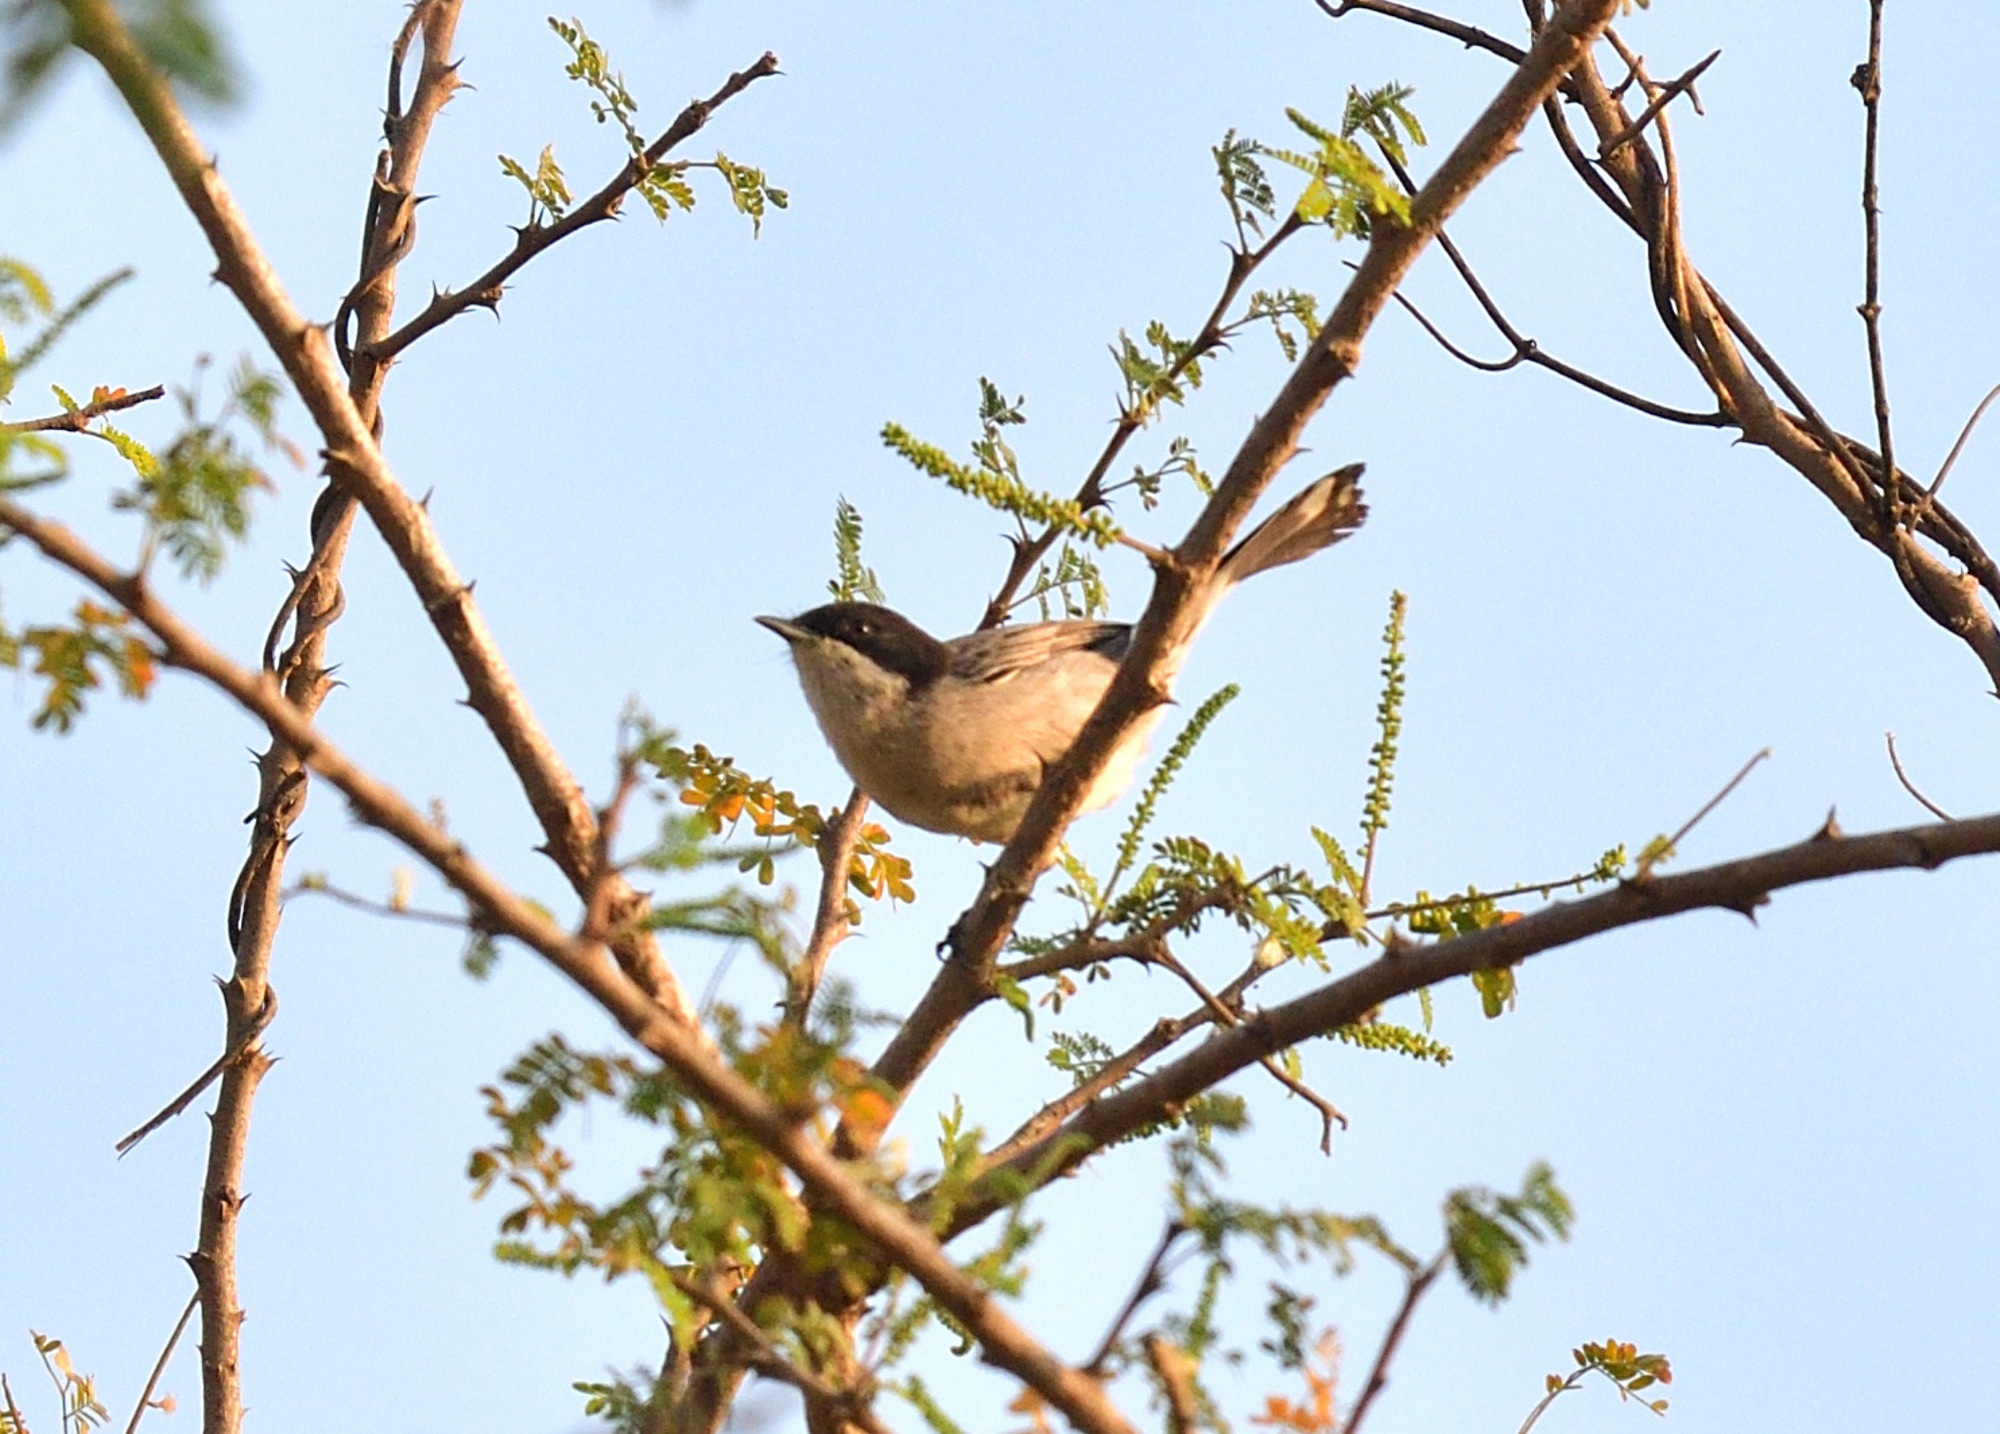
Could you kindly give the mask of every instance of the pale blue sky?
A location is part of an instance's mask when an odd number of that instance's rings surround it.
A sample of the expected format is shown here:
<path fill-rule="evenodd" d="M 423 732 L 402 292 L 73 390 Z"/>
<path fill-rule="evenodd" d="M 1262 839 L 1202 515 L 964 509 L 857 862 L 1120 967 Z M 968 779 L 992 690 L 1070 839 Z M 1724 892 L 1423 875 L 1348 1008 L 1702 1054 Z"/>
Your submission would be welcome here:
<path fill-rule="evenodd" d="M 1333 116 L 1349 83 L 1409 82 L 1437 153 L 1505 78 L 1498 62 L 1363 14 L 1332 23 L 1307 0 L 1136 5 L 604 4 L 586 13 L 655 124 L 769 48 L 787 71 L 731 103 L 697 144 L 764 167 L 793 197 L 756 243 L 712 188 L 696 214 L 596 230 L 539 260 L 503 305 L 427 339 L 394 374 L 386 402 L 388 455 L 420 493 L 559 748 L 601 792 L 619 708 L 635 695 L 662 720 L 823 802 L 845 793 L 774 640 L 749 620 L 821 599 L 836 494 L 857 502 L 890 600 L 937 632 L 968 627 L 1005 564 L 998 519 L 917 477 L 878 443 L 886 419 L 962 449 L 982 374 L 1028 401 L 1018 446 L 1032 482 L 1072 489 L 1100 445 L 1116 394 L 1106 343 L 1157 318 L 1191 331 L 1221 280 L 1225 223 L 1206 149 L 1229 127 L 1280 140 L 1284 105 Z M 1511 1184 L 1544 1157 L 1580 1205 L 1574 1241 L 1542 1253 L 1497 1315 L 1443 1290 L 1418 1320 L 1372 1430 L 1513 1430 L 1574 1343 L 1616 1334 L 1674 1359 L 1672 1431 L 1962 1429 L 1986 1423 L 1997 1323 L 1994 863 L 1784 893 L 1759 921 L 1705 914 L 1541 957 L 1523 971 L 1520 1010 L 1489 1024 L 1463 988 L 1439 996 L 1448 1071 L 1315 1046 L 1307 1070 L 1354 1121 L 1324 1160 L 1311 1114 L 1248 1080 L 1259 1134 L 1236 1158 L 1246 1191 L 1382 1215 L 1414 1246 L 1435 1240 L 1437 1198 L 1456 1183 Z M 1391 588 L 1410 594 L 1410 693 L 1385 890 L 1551 878 L 1678 825 L 1759 747 L 1776 754 L 1685 846 L 1691 864 L 1795 841 L 1835 806 L 1850 831 L 1920 820 L 1882 755 L 1885 728 L 1934 798 L 1963 815 L 1994 808 L 1993 700 L 1973 659 L 1911 608 L 1888 569 L 1789 469 L 1712 431 L 1666 428 L 1534 372 L 1472 374 L 1392 311 L 1311 435 L 1314 465 L 1366 459 L 1372 520 L 1356 541 L 1233 596 L 1186 670 L 1183 698 L 1244 684 L 1160 818 L 1266 863 L 1310 855 L 1309 823 L 1352 832 L 1375 698 L 1377 639 Z M 251 1428 L 565 1430 L 579 1423 L 571 1382 L 657 1353 L 645 1296 L 495 1267 L 487 1251 L 500 1205 L 471 1206 L 461 1167 L 486 1132 L 476 1091 L 536 1036 L 613 1039 L 569 989 L 518 951 L 482 986 L 460 973 L 454 939 L 305 901 L 287 916 L 244 1217 L 245 1382 Z M 205 1122 L 189 1114 L 118 1163 L 111 1145 L 215 1057 L 225 900 L 243 848 L 254 724 L 173 676 L 144 708 L 104 700 L 67 740 L 29 732 L 33 685 L 0 682 L 0 1147 L 11 1154 L 0 1223 L 0 1367 L 32 1389 L 28 1325 L 63 1337 L 125 1407 L 186 1295 Z M 1677 128 L 1691 251 L 1837 424 L 1865 434 L 1855 94 L 1867 6 L 1659 2 L 1624 28 L 1662 75 L 1724 49 Z M 1884 115 L 1885 319 L 1900 455 L 1928 474 L 1999 370 L 1991 145 L 1999 13 L 1962 3 L 1891 6 Z M 0 243 L 70 293 L 121 263 L 141 271 L 34 380 L 141 387 L 254 345 L 135 129 L 79 68 L 0 149 Z M 246 103 L 200 124 L 297 303 L 326 319 L 351 278 L 395 3 L 222 8 L 250 78 Z M 507 776 L 379 543 L 352 556 L 328 730 L 537 896 L 569 910 Z M 1453 227 L 1516 324 L 1555 353 L 1670 403 L 1702 398 L 1650 313 L 1639 247 L 1587 197 L 1537 129 Z M 408 295 L 465 280 L 500 252 L 522 207 L 493 160 L 552 142 L 580 189 L 615 164 L 535 6 L 470 4 L 459 38 L 470 82 L 436 130 Z M 1158 1157 L 1125 1149 L 1050 1196 L 1031 1318 L 1072 1358 L 1088 1352 L 1159 1229 Z M 906 1010 L 934 969 L 930 946 L 975 885 L 978 854 L 954 840 L 898 832 L 918 866 L 915 908 L 877 914 L 837 959 L 872 1007 Z M 1011 1015 L 986 1014 L 922 1086 L 900 1128 L 920 1160 L 954 1095 L 991 1130 L 1058 1085 Z M 243 660 L 255 656 L 317 484 L 291 474 L 220 582 L 175 598 Z M 1282 377 L 1275 345 L 1251 334 L 1135 458 L 1185 432 L 1218 465 Z M 292 867 L 383 893 L 398 857 L 317 792 Z M 1359 1383 L 1395 1290 L 1373 1270 L 1320 1292 Z M 1074 1018 L 1100 1034 L 1134 1033 L 1184 997 L 1128 972 Z M 74 591 L 15 547 L 0 555 L 0 596 L 14 624 L 66 609 Z M 2000 540 L 1995 434 L 1976 438 L 1947 492 L 1973 528 Z M 123 554 L 132 534 L 101 511 L 111 468 L 89 452 L 53 507 Z M 1407 288 L 1471 348 L 1499 353 L 1437 253 Z M 1332 296 L 1354 252 L 1312 238 L 1273 277 Z M 605 1117 L 577 1147 L 600 1190 L 644 1154 Z M 994 1428 L 996 1381 L 961 1362 L 943 1380 L 970 1428 Z M 1644 1417 L 1597 1390 L 1552 1413 L 1547 1429 L 1616 1429 Z M 1191 950 L 1200 970 L 1234 971 L 1243 953 L 1216 931 Z M 1518 5 L 1465 0 L 1453 12 L 1511 35 Z M 1113 555 L 1116 612 L 1137 614 L 1144 574 Z M 1170 538 L 1195 509 L 1184 492 L 1134 530 Z M 192 1344 L 165 1380 L 197 1420 Z M 698 989 L 719 953 L 674 949 Z M 1221 1381 L 1237 1413 L 1271 1386 Z M 1118 822 L 1095 817 L 1076 836 L 1102 850 Z M 743 959 L 727 989 L 761 1000 Z"/>

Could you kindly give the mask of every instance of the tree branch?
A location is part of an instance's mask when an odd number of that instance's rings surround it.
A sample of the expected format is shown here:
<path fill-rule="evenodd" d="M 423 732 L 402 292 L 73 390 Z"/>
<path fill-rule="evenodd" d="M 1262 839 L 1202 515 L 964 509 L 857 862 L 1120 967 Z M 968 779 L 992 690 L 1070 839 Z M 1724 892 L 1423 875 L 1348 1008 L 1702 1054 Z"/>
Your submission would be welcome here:
<path fill-rule="evenodd" d="M 518 231 L 512 250 L 460 291 L 440 291 L 423 311 L 392 333 L 363 345 L 358 350 L 374 361 L 386 364 L 417 340 L 473 307 L 496 309 L 508 280 L 538 255 L 582 228 L 616 217 L 626 196 L 656 167 L 662 158 L 701 129 L 716 109 L 757 80 L 779 73 L 779 60 L 768 51 L 743 70 L 734 72 L 709 99 L 691 101 L 661 135 L 641 153 L 630 158 L 617 174 L 586 201 L 549 225 L 531 224 Z"/>
<path fill-rule="evenodd" d="M 162 386 L 156 385 L 136 393 L 121 392 L 102 399 L 97 399 L 74 410 L 20 422 L 0 422 L 0 430 L 13 433 L 54 432 L 84 433 L 92 420 L 110 413 L 125 410 L 163 397 L 165 392 Z"/>
<path fill-rule="evenodd" d="M 1377 960 L 1292 1001 L 1250 1015 L 1159 1070 L 1092 1103 L 1052 1130 L 1025 1144 L 1010 1143 L 988 1173 L 955 1211 L 944 1238 L 956 1238 L 1017 1194 L 1022 1176 L 1050 1179 L 1074 1171 L 1095 1153 L 1130 1136 L 1185 1101 L 1270 1054 L 1352 1023 L 1390 999 L 1481 970 L 1500 969 L 1607 932 L 1703 909 L 1730 910 L 1751 917 L 1777 890 L 1873 871 L 1934 868 L 1965 856 L 2000 853 L 2000 813 L 1847 837 L 1830 824 L 1796 845 L 1676 875 L 1629 881 L 1598 895 L 1552 905 L 1513 921 L 1454 939 L 1425 944 L 1399 942 Z"/>
<path fill-rule="evenodd" d="M 1640 135 L 1649 123 L 1679 94 L 1686 92 L 1698 115 L 1703 112 L 1693 84 L 1723 53 L 1718 48 L 1678 77 L 1659 86 L 1644 110 L 1623 129 L 1600 144 L 1599 157 L 1606 157 Z"/>
<path fill-rule="evenodd" d="M 1388 0 L 1339 0 L 1338 4 L 1325 0 L 1314 0 L 1318 7 L 1331 18 L 1338 19 L 1350 12 L 1359 11 L 1381 15 L 1458 39 L 1467 49 L 1482 49 L 1518 66 L 1527 58 L 1528 51 L 1476 27 L 1446 17 Z"/>
<path fill-rule="evenodd" d="M 1882 463 L 1885 510 L 1892 516 L 1900 506 L 1899 482 L 1895 463 L 1880 328 L 1879 278 L 1880 258 L 1880 216 L 1877 181 L 1883 0 L 1870 0 L 1870 22 L 1867 58 L 1850 78 L 1865 107 L 1864 167 L 1861 200 L 1865 228 L 1864 299 L 1859 311 L 1864 321 L 1873 401 Z"/>
<path fill-rule="evenodd" d="M 1601 168 L 1589 161 L 1552 99 L 1543 111 L 1571 165 L 1596 196 L 1647 242 L 1651 287 L 1661 321 L 1750 442 L 1768 449 L 1822 492 L 1861 538 L 1887 556 L 1909 596 L 1926 616 L 1967 644 L 2000 691 L 2000 629 L 1979 591 L 2000 602 L 2000 568 L 1960 521 L 1924 500 L 1898 511 L 1888 500 L 1908 480 L 1887 461 L 1834 430 L 1686 255 L 1680 241 L 1671 151 L 1665 173 L 1640 132 L 1615 148 L 1609 143 L 1633 129 L 1633 121 L 1586 56 L 1563 89 L 1581 104 L 1605 152 Z M 1734 344 L 1741 343 L 1797 410 L 1798 419 L 1779 409 L 1744 365 Z M 1920 533 L 1969 571 L 1960 575 L 1914 539 Z M 1646 81 L 1636 57 L 1621 51 L 1653 99 L 1661 90 Z M 1540 0 L 1526 0 L 1531 26 L 1539 24 Z M 1370 4 L 1357 7 L 1390 14 L 1391 8 Z M 1654 117 L 1665 144 L 1663 110 Z M 1396 15 L 1430 29 L 1440 28 L 1413 17 Z"/>
<path fill-rule="evenodd" d="M 403 489 L 375 441 L 372 422 L 352 398 L 321 330 L 303 318 L 282 288 L 244 218 L 163 81 L 145 62 L 108 0 L 68 0 L 78 44 L 101 63 L 140 122 L 218 258 L 217 276 L 236 296 L 273 350 L 326 442 L 325 458 L 336 486 L 365 507 L 422 604 L 468 688 L 467 703 L 482 717 L 509 762 L 544 831 L 545 849 L 581 896 L 595 884 L 596 822 L 580 786 L 561 760 L 508 669 L 470 593 L 443 548 L 423 506 Z M 612 946 L 621 963 L 672 1018 L 696 1030 L 698 1015 L 651 934 L 630 918 L 644 910 L 646 900 L 620 876 L 609 883 L 619 930 Z"/>
<path fill-rule="evenodd" d="M 1367 1413 L 1386 1384 L 1388 1369 L 1396 1354 L 1417 1306 L 1444 1268 L 1446 1256 L 1441 1254 L 1409 1278 L 1404 1296 L 1379 1348 L 1362 1393 L 1342 1427 L 1342 1434 L 1358 1434 Z"/>

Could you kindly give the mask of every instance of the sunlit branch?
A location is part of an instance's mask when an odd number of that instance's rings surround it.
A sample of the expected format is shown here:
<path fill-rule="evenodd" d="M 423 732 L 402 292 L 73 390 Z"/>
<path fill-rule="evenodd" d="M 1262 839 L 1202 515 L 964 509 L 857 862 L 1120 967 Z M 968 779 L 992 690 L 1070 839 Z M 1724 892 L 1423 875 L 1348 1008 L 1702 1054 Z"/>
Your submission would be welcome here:
<path fill-rule="evenodd" d="M 61 413 L 19 422 L 0 422 L 0 431 L 16 433 L 51 432 L 85 433 L 91 421 L 108 414 L 128 409 L 164 397 L 164 387 L 157 385 L 135 393 L 115 393 Z"/>

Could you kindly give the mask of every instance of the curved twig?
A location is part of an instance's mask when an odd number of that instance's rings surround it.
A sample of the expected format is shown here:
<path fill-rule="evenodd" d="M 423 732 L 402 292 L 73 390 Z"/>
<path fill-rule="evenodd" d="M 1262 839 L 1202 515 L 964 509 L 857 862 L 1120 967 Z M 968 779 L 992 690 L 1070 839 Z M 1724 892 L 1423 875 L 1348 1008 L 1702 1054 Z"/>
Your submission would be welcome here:
<path fill-rule="evenodd" d="M 1927 505 L 1933 500 L 1952 469 L 1973 432 L 1991 404 L 2000 396 L 2000 385 L 1995 385 L 1982 399 L 1966 422 L 1933 481 L 1926 490 L 1925 497 Z"/>
<path fill-rule="evenodd" d="M 1949 821 L 1953 819 L 1950 814 L 1933 802 L 1919 790 L 1908 776 L 1900 760 L 1893 732 L 1885 732 L 1887 750 L 1896 777 L 1909 795 L 1928 811 L 1941 820 Z"/>

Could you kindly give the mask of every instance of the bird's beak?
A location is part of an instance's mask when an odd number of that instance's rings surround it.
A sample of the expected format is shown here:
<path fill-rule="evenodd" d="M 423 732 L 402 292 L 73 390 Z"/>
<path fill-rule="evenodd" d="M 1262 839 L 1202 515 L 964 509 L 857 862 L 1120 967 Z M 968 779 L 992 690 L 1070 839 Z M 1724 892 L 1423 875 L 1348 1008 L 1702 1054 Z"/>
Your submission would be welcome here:
<path fill-rule="evenodd" d="M 771 616 L 757 616 L 755 621 L 786 640 L 790 644 L 806 639 L 811 635 L 807 630 L 788 620 Z"/>

